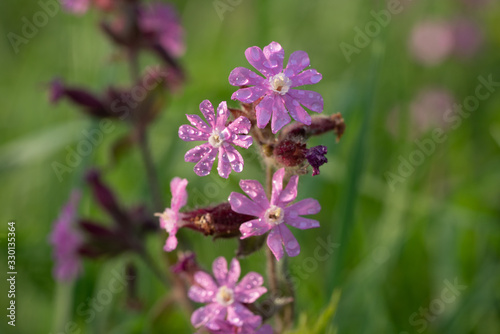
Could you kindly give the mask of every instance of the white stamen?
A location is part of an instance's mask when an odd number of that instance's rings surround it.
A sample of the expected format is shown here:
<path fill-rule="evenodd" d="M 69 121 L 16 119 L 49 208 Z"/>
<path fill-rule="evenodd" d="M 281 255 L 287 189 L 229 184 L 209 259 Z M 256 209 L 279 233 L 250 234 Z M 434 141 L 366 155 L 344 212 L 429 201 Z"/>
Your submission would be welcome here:
<path fill-rule="evenodd" d="M 273 91 L 282 95 L 286 94 L 289 90 L 292 83 L 290 79 L 282 73 L 281 73 L 269 78 L 269 83 Z"/>
<path fill-rule="evenodd" d="M 224 140 L 222 139 L 220 134 L 218 131 L 214 130 L 214 131 L 210 136 L 208 140 L 209 143 L 215 148 L 217 148 L 221 146 Z"/>
<path fill-rule="evenodd" d="M 225 286 L 221 286 L 223 287 L 220 287 L 216 295 L 216 301 L 222 306 L 227 306 L 231 305 L 234 301 L 234 291 Z"/>
<path fill-rule="evenodd" d="M 284 219 L 285 211 L 280 207 L 275 206 L 271 206 L 270 208 L 266 210 L 265 214 L 265 218 L 268 223 L 274 225 L 278 225 L 282 223 Z"/>

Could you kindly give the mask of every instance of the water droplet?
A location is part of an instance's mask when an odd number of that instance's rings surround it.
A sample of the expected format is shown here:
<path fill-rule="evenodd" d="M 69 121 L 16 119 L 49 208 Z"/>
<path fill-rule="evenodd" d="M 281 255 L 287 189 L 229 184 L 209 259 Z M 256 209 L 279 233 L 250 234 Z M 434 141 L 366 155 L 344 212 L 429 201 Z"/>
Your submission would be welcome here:
<path fill-rule="evenodd" d="M 311 79 L 310 79 L 313 84 L 315 84 L 319 82 L 320 80 L 321 82 L 322 77 L 319 73 L 311 77 Z"/>
<path fill-rule="evenodd" d="M 258 61 L 260 59 L 260 55 L 258 49 L 256 48 L 252 48 L 251 51 L 251 56 L 254 61 Z"/>

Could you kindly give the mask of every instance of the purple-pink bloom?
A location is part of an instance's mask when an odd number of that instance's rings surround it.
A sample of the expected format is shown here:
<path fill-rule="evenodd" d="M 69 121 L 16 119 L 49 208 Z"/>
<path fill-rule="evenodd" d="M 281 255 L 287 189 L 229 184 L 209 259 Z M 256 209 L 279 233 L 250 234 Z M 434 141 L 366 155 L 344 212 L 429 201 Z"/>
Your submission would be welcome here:
<path fill-rule="evenodd" d="M 71 195 L 69 200 L 66 205 L 62 209 L 58 218 L 54 223 L 52 232 L 50 236 L 50 242 L 53 247 L 53 255 L 55 262 L 55 266 L 53 270 L 54 277 L 59 281 L 72 281 L 77 278 L 82 269 L 81 261 L 79 256 L 78 251 L 83 242 L 82 238 L 79 233 L 75 230 L 74 226 L 77 216 L 77 208 L 81 195 L 79 191 L 74 190 Z"/>
<path fill-rule="evenodd" d="M 288 205 L 297 198 L 298 175 L 291 177 L 285 189 L 283 189 L 283 180 L 285 173 L 285 169 L 281 168 L 274 174 L 272 182 L 272 194 L 270 202 L 264 191 L 263 187 L 258 181 L 252 180 L 240 180 L 240 188 L 250 197 L 250 199 L 239 193 L 234 192 L 230 194 L 229 199 L 233 211 L 257 217 L 258 218 L 244 223 L 239 227 L 242 234 L 242 239 L 263 234 L 270 231 L 267 240 L 267 244 L 277 259 L 280 260 L 284 254 L 282 245 L 284 245 L 287 254 L 292 257 L 297 256 L 300 252 L 300 247 L 296 239 L 285 224 L 292 226 L 299 229 L 307 229 L 320 227 L 318 221 L 302 217 L 300 215 L 318 214 L 321 209 L 320 205 L 317 200 L 311 198 L 305 199 L 291 205 Z"/>
<path fill-rule="evenodd" d="M 144 6 L 139 8 L 138 19 L 139 30 L 145 35 L 155 40 L 171 55 L 175 57 L 179 57 L 183 55 L 185 51 L 184 36 L 184 30 L 180 23 L 179 17 L 177 12 L 173 5 L 164 3 L 153 3 L 149 6 Z"/>
<path fill-rule="evenodd" d="M 432 66 L 440 63 L 452 53 L 454 45 L 453 27 L 449 22 L 441 21 L 423 21 L 416 25 L 412 30 L 410 42 L 410 50 L 414 58 L 419 62 L 424 65 Z"/>
<path fill-rule="evenodd" d="M 260 325 L 261 319 L 248 310 L 243 304 L 250 304 L 254 302 L 262 295 L 267 292 L 266 288 L 262 287 L 263 281 L 263 277 L 259 274 L 255 272 L 251 272 L 244 276 L 242 280 L 237 284 L 241 271 L 240 265 L 237 259 L 232 259 L 229 270 L 225 257 L 218 257 L 213 263 L 212 268 L 216 281 L 207 273 L 199 271 L 194 276 L 196 285 L 191 286 L 188 295 L 191 300 L 200 303 L 206 303 L 208 304 L 198 309 L 192 314 L 191 319 L 192 324 L 197 328 L 204 326 L 208 329 L 213 330 L 221 330 L 221 324 L 227 321 L 231 326 L 241 327 L 247 325 L 255 328 Z"/>
<path fill-rule="evenodd" d="M 262 50 L 256 46 L 248 48 L 245 52 L 245 56 L 250 64 L 265 76 L 265 79 L 248 69 L 241 67 L 236 68 L 229 74 L 229 83 L 234 86 L 253 86 L 251 87 L 244 87 L 236 91 L 231 98 L 244 103 L 252 103 L 262 98 L 255 107 L 258 128 L 264 128 L 271 121 L 272 132 L 276 133 L 291 120 L 289 114 L 297 121 L 307 125 L 311 125 L 311 118 L 301 105 L 319 113 L 323 111 L 324 102 L 321 94 L 313 91 L 294 89 L 295 87 L 319 83 L 323 76 L 314 69 L 304 70 L 311 64 L 307 53 L 303 51 L 295 51 L 290 56 L 287 66 L 283 70 L 284 50 L 278 42 L 272 42 Z"/>
<path fill-rule="evenodd" d="M 232 168 L 235 172 L 242 172 L 244 165 L 244 161 L 241 155 L 233 146 L 234 145 L 246 148 L 250 147 L 253 140 L 251 136 L 247 135 L 251 127 L 251 123 L 246 117 L 241 116 L 232 122 L 226 125 L 229 116 L 229 112 L 225 101 L 221 102 L 217 109 L 217 116 L 215 116 L 213 107 L 209 100 L 204 100 L 200 105 L 200 110 L 209 125 L 197 115 L 186 115 L 188 120 L 195 128 L 189 125 L 182 125 L 179 129 L 178 133 L 180 138 L 185 141 L 208 141 L 188 151 L 185 155 L 185 162 L 196 162 L 194 169 L 195 173 L 200 176 L 205 176 L 209 174 L 217 155 L 219 159 L 217 170 L 221 177 L 228 178 Z"/>
<path fill-rule="evenodd" d="M 181 179 L 176 177 L 171 181 L 170 185 L 172 196 L 170 208 L 166 208 L 163 213 L 156 213 L 155 216 L 158 216 L 160 221 L 160 227 L 166 230 L 169 234 L 164 247 L 165 251 L 169 252 L 175 249 L 178 243 L 176 236 L 180 223 L 182 219 L 182 215 L 179 211 L 182 207 L 186 205 L 188 196 L 186 191 L 186 187 L 189 182 L 185 179 Z"/>
<path fill-rule="evenodd" d="M 91 0 L 62 0 L 61 3 L 64 10 L 71 13 L 81 15 L 87 12 L 90 6 Z"/>

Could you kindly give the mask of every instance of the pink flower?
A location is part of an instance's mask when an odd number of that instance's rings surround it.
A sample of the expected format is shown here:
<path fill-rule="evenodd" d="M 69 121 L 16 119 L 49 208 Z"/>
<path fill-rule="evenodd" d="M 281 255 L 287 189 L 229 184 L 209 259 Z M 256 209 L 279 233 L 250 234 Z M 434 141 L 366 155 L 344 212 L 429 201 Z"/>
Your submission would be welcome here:
<path fill-rule="evenodd" d="M 483 40 L 483 36 L 481 31 L 478 25 L 474 21 L 464 18 L 457 20 L 454 24 L 454 36 L 455 40 L 454 45 L 454 51 L 459 57 L 467 59 L 467 58 L 471 58 L 476 55 L 482 44 Z"/>
<path fill-rule="evenodd" d="M 186 187 L 189 182 L 185 179 L 181 179 L 176 177 L 171 181 L 170 185 L 172 196 L 170 208 L 166 208 L 164 212 L 155 214 L 155 216 L 158 216 L 160 221 L 160 227 L 166 230 L 169 234 L 169 236 L 164 247 L 165 251 L 169 252 L 175 249 L 178 243 L 176 236 L 180 223 L 182 219 L 182 215 L 179 211 L 182 207 L 186 205 L 188 196 L 186 191 Z"/>
<path fill-rule="evenodd" d="M 288 255 L 292 257 L 300 254 L 300 247 L 297 241 L 285 223 L 299 229 L 307 229 L 319 227 L 319 221 L 301 217 L 300 215 L 316 214 L 322 209 L 316 200 L 310 198 L 302 200 L 294 204 L 289 205 L 297 196 L 298 175 L 293 175 L 283 191 L 283 181 L 285 169 L 281 168 L 274 174 L 272 182 L 273 186 L 271 201 L 268 200 L 262 186 L 259 182 L 252 180 L 240 180 L 240 186 L 245 193 L 249 196 L 251 200 L 239 193 L 230 193 L 229 200 L 232 209 L 236 212 L 254 216 L 259 218 L 243 223 L 240 227 L 240 231 L 242 235 L 241 239 L 253 236 L 261 235 L 270 230 L 267 240 L 267 244 L 277 259 L 280 260 L 284 254 L 282 246 L 283 244 Z"/>
<path fill-rule="evenodd" d="M 324 103 L 321 95 L 313 91 L 292 89 L 295 87 L 318 83 L 323 76 L 314 69 L 303 70 L 310 65 L 309 57 L 305 51 L 297 51 L 291 54 L 286 68 L 283 70 L 284 51 L 280 44 L 273 42 L 262 50 L 256 46 L 248 48 L 245 52 L 245 56 L 252 66 L 266 77 L 263 78 L 252 71 L 242 67 L 235 68 L 229 75 L 229 83 L 234 86 L 254 86 L 241 88 L 232 95 L 231 99 L 246 103 L 252 103 L 263 97 L 255 106 L 258 127 L 263 128 L 268 124 L 272 116 L 271 127 L 274 134 L 291 121 L 289 114 L 297 121 L 310 126 L 311 118 L 300 104 L 316 112 L 322 112 Z"/>
<path fill-rule="evenodd" d="M 452 25 L 447 22 L 435 21 L 424 21 L 414 27 L 411 35 L 410 46 L 410 50 L 416 60 L 424 65 L 432 66 L 440 63 L 452 53 L 454 45 L 454 35 Z"/>
<path fill-rule="evenodd" d="M 74 229 L 74 225 L 76 218 L 78 204 L 81 196 L 80 192 L 75 190 L 72 193 L 68 202 L 63 208 L 58 218 L 54 223 L 52 232 L 50 236 L 50 242 L 53 247 L 53 256 L 55 260 L 55 266 L 53 272 L 54 277 L 59 281 L 72 281 L 78 276 L 82 269 L 81 262 L 78 251 L 83 242 L 79 233 Z"/>
<path fill-rule="evenodd" d="M 213 271 L 216 281 L 207 273 L 199 271 L 195 274 L 194 278 L 197 285 L 193 285 L 190 289 L 188 294 L 190 299 L 199 303 L 207 303 L 207 305 L 198 309 L 192 314 L 191 319 L 192 324 L 197 328 L 204 326 L 211 330 L 221 330 L 221 322 L 227 321 L 231 326 L 241 327 L 247 325 L 255 328 L 260 325 L 261 319 L 248 310 L 243 304 L 250 304 L 254 302 L 262 295 L 267 292 L 266 288 L 262 287 L 263 279 L 260 274 L 253 272 L 248 273 L 238 285 L 237 282 L 241 272 L 240 265 L 237 259 L 233 259 L 228 272 L 227 260 L 223 257 L 218 257 L 213 263 Z"/>
<path fill-rule="evenodd" d="M 226 126 L 229 114 L 226 101 L 220 103 L 217 110 L 217 116 L 214 115 L 214 109 L 210 101 L 204 100 L 200 105 L 200 110 L 209 124 L 207 125 L 198 115 L 186 115 L 191 124 L 196 128 L 188 125 L 182 125 L 179 129 L 178 133 L 180 138 L 185 141 L 207 141 L 207 142 L 188 151 L 185 155 L 185 162 L 196 162 L 194 169 L 195 173 L 200 176 L 205 176 L 209 174 L 211 170 L 217 154 L 219 159 L 217 170 L 220 176 L 227 179 L 232 169 L 236 172 L 242 172 L 244 164 L 242 156 L 232 145 L 248 148 L 252 143 L 252 137 L 247 134 L 250 129 L 251 125 L 250 121 L 245 117 L 241 116 Z"/>
<path fill-rule="evenodd" d="M 92 0 L 62 0 L 61 3 L 63 7 L 66 11 L 74 14 L 81 15 L 87 12 L 89 8 L 91 1 Z"/>
<path fill-rule="evenodd" d="M 150 37 L 158 42 L 164 50 L 174 57 L 179 57 L 183 55 L 185 51 L 184 36 L 184 31 L 180 23 L 178 14 L 173 5 L 164 3 L 153 3 L 149 6 L 139 7 L 138 22 L 139 30 L 146 36 Z"/>

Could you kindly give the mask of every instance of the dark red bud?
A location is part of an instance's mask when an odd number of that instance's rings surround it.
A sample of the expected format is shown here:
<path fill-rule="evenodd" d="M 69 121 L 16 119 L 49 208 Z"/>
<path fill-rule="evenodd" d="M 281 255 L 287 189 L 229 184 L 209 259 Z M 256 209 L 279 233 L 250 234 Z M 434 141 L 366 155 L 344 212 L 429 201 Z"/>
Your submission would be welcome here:
<path fill-rule="evenodd" d="M 330 131 L 334 131 L 337 136 L 337 141 L 339 141 L 345 130 L 345 124 L 343 119 L 340 113 L 329 116 L 313 116 L 312 120 L 310 125 L 306 125 L 298 122 L 292 123 L 284 127 L 279 138 L 283 139 L 288 138 L 288 139 L 300 137 L 304 140 L 314 135 L 320 135 Z"/>
<path fill-rule="evenodd" d="M 184 220 L 186 223 L 185 227 L 186 227 L 199 231 L 208 236 L 209 235 L 215 238 L 228 238 L 240 236 L 239 228 L 241 224 L 255 218 L 254 217 L 237 213 L 232 210 L 229 203 L 225 202 L 214 207 L 202 208 L 189 212 L 183 213 L 185 216 Z"/>
<path fill-rule="evenodd" d="M 284 166 L 289 167 L 297 166 L 303 163 L 306 158 L 306 143 L 298 142 L 286 139 L 281 141 L 275 146 L 274 151 L 274 155 L 276 160 L 279 164 Z"/>

